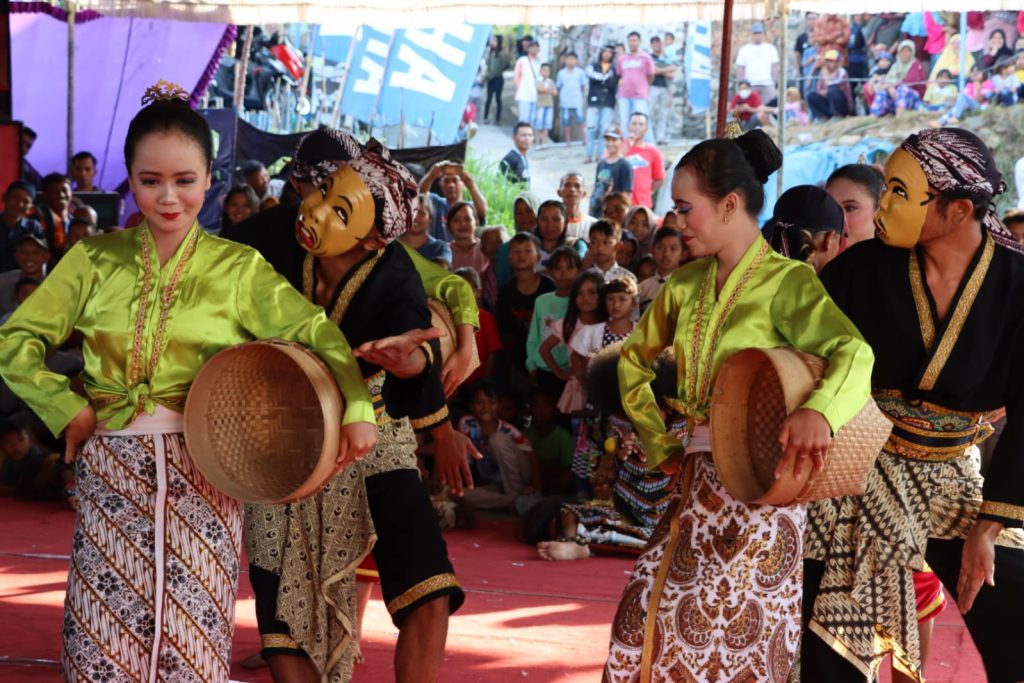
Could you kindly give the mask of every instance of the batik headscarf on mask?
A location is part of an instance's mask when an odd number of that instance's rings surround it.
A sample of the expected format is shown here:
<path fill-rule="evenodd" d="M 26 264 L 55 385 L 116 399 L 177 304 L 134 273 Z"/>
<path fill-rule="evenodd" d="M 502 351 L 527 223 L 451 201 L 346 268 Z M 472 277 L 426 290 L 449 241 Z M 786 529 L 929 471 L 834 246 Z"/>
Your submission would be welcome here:
<path fill-rule="evenodd" d="M 900 147 L 908 153 L 919 163 L 930 185 L 949 197 L 970 199 L 976 206 L 986 206 L 988 210 L 983 220 L 983 225 L 990 233 L 996 242 L 1015 251 L 1024 252 L 1023 248 L 997 216 L 992 205 L 993 199 L 1006 190 L 1006 185 L 996 165 L 995 159 L 983 141 L 970 131 L 956 128 L 943 128 L 922 131 L 909 137 Z"/>
<path fill-rule="evenodd" d="M 418 187 L 411 173 L 401 164 L 392 160 L 389 150 L 372 137 L 365 146 L 348 133 L 336 129 L 324 128 L 311 133 L 302 140 L 297 148 L 293 176 L 298 181 L 318 185 L 343 164 L 347 164 L 359 175 L 380 207 L 380 221 L 376 227 L 383 238 L 389 241 L 399 238 L 411 227 Z"/>

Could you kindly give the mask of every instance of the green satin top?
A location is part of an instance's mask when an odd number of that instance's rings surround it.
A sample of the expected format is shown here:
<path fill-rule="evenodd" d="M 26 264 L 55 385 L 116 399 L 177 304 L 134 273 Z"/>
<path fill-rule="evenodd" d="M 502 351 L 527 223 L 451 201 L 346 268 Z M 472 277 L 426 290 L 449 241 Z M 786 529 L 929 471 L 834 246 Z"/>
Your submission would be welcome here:
<path fill-rule="evenodd" d="M 869 398 L 873 353 L 856 328 L 832 301 L 809 265 L 776 254 L 759 235 L 716 294 L 717 260 L 703 257 L 680 268 L 671 276 L 644 314 L 623 347 L 618 369 L 623 406 L 645 446 L 649 465 L 652 469 L 683 450 L 679 439 L 668 433 L 650 384 L 654 377 L 651 367 L 662 350 L 671 345 L 677 360 L 678 399 L 669 403 L 687 417 L 691 426 L 707 423 L 714 379 L 723 360 L 743 349 L 787 346 L 828 359 L 828 367 L 822 382 L 802 406 L 822 413 L 834 432 L 854 416 Z"/>
<path fill-rule="evenodd" d="M 414 249 L 402 242 L 404 247 L 420 277 L 427 295 L 445 303 L 452 313 L 453 319 L 456 325 L 468 324 L 479 330 L 479 311 L 474 292 L 469 282 L 460 276 L 450 272 L 425 258 Z"/>
<path fill-rule="evenodd" d="M 371 400 L 357 363 L 344 336 L 319 307 L 309 302 L 251 248 L 210 235 L 195 224 L 170 260 L 161 267 L 150 230 L 145 223 L 139 227 L 85 240 L 69 251 L 39 287 L 0 329 L 0 377 L 33 409 L 56 436 L 88 402 L 70 390 L 68 377 L 49 371 L 43 362 L 48 350 L 58 347 L 76 330 L 83 335 L 84 387 L 100 421 L 107 420 L 106 429 L 122 429 L 143 411 L 153 413 L 156 403 L 180 412 L 192 382 L 206 361 L 220 350 L 255 339 L 279 338 L 301 343 L 319 355 L 330 368 L 346 401 L 343 424 L 375 421 Z"/>

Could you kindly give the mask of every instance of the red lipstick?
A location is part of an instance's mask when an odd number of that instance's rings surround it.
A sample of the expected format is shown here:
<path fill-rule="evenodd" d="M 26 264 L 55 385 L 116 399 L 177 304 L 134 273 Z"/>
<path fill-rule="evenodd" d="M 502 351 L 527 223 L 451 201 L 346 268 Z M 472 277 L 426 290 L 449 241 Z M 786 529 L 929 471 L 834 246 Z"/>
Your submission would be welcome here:
<path fill-rule="evenodd" d="M 164 219 L 170 221 L 177 219 L 181 214 L 179 213 L 161 213 L 160 216 Z"/>

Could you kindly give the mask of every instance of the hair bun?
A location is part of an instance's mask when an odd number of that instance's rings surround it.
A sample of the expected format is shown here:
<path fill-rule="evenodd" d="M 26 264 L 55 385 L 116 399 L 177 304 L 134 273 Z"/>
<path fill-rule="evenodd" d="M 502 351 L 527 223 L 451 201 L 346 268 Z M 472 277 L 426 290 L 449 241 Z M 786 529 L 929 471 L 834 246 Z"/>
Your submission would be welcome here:
<path fill-rule="evenodd" d="M 756 178 L 762 185 L 766 183 L 771 174 L 780 168 L 782 164 L 782 153 L 772 139 L 762 129 L 753 129 L 734 139 L 733 142 L 739 146 L 755 173 Z"/>

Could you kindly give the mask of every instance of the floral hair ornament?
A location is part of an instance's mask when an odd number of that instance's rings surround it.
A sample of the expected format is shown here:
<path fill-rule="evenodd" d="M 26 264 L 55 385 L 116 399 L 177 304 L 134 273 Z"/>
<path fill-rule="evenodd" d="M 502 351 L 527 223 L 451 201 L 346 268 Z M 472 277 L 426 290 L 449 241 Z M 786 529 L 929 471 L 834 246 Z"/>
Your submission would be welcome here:
<path fill-rule="evenodd" d="M 148 88 L 141 99 L 141 105 L 144 106 L 157 102 L 180 101 L 187 104 L 190 100 L 190 94 L 178 84 L 161 79 L 154 85 Z"/>

